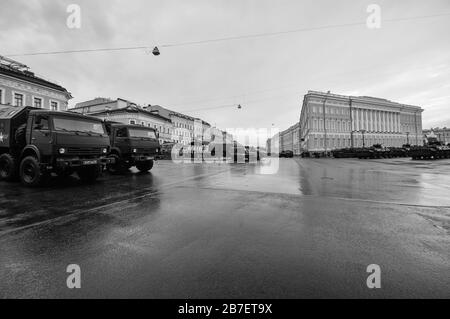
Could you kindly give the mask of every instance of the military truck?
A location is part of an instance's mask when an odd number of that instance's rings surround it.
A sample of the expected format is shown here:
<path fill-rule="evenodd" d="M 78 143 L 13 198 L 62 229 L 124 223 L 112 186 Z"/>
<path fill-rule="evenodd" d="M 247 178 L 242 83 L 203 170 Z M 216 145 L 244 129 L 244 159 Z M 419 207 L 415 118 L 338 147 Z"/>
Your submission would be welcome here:
<path fill-rule="evenodd" d="M 158 133 L 156 129 L 149 127 L 107 121 L 105 123 L 108 134 L 110 138 L 111 148 L 110 153 L 110 157 L 114 158 L 114 163 L 107 166 L 111 174 L 121 174 L 128 170 L 134 166 L 141 172 L 147 172 L 152 169 L 155 159 L 159 156 L 161 148 L 158 139 Z"/>
<path fill-rule="evenodd" d="M 107 157 L 110 146 L 109 139 L 102 121 L 76 113 L 45 110 L 29 107 L 20 107 L 2 106 L 0 110 L 0 179 L 10 181 L 19 178 L 23 185 L 32 187 L 41 185 L 53 172 L 60 176 L 67 176 L 76 172 L 82 181 L 92 182 L 97 179 L 106 165 L 111 159 Z"/>
<path fill-rule="evenodd" d="M 414 146 L 410 148 L 409 155 L 414 160 L 433 160 L 450 158 L 450 147 L 445 145 L 444 143 L 438 141 L 434 141 L 429 139 L 427 144 L 423 146 Z"/>

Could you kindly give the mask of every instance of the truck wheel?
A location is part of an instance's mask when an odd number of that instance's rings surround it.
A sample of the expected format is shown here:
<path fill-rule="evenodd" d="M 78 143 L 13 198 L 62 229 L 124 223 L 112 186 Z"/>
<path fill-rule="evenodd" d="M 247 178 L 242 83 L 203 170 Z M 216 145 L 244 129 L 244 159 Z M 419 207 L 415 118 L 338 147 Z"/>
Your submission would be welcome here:
<path fill-rule="evenodd" d="M 82 168 L 77 172 L 81 180 L 82 181 L 88 183 L 92 183 L 96 181 L 97 179 L 101 174 L 101 166 L 97 165 L 92 165 L 94 166 L 89 166 Z"/>
<path fill-rule="evenodd" d="M 42 184 L 46 178 L 46 174 L 41 171 L 39 161 L 33 156 L 28 156 L 23 159 L 20 165 L 20 179 L 23 185 L 30 187 L 36 187 Z"/>
<path fill-rule="evenodd" d="M 140 162 L 136 164 L 136 168 L 141 172 L 147 172 L 152 169 L 154 162 L 153 160 L 148 160 L 150 161 Z"/>
<path fill-rule="evenodd" d="M 108 164 L 107 167 L 108 171 L 112 174 L 123 174 L 126 170 L 126 168 L 118 154 L 111 154 L 111 157 L 115 159 L 114 164 Z"/>
<path fill-rule="evenodd" d="M 0 180 L 12 181 L 16 179 L 18 174 L 17 169 L 16 161 L 15 161 L 14 157 L 9 154 L 5 153 L 5 154 L 0 155 Z"/>

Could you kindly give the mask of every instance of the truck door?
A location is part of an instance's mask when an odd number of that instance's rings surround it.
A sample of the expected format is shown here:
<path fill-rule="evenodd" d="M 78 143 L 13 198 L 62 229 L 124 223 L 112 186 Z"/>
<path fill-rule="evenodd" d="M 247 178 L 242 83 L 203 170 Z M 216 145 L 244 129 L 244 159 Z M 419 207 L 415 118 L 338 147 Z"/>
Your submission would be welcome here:
<path fill-rule="evenodd" d="M 49 117 L 46 115 L 35 115 L 33 121 L 31 133 L 31 144 L 35 145 L 40 150 L 43 155 L 52 155 L 52 138 L 49 125 Z"/>
<path fill-rule="evenodd" d="M 121 127 L 123 128 L 116 128 L 115 132 L 114 141 L 114 146 L 118 148 L 119 148 L 122 153 L 128 153 L 129 151 L 129 147 L 130 141 L 128 135 L 128 131 L 126 127 Z"/>

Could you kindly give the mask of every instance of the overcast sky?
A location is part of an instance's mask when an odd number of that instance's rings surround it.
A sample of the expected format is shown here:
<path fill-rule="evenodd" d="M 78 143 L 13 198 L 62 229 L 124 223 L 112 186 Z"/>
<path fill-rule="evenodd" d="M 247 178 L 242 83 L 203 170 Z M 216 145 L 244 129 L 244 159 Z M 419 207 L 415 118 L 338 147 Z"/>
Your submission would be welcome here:
<path fill-rule="evenodd" d="M 222 128 L 239 127 L 277 127 L 284 129 L 298 121 L 303 96 L 309 90 L 331 91 L 338 94 L 368 95 L 424 107 L 424 127 L 450 126 L 450 15 L 430 18 L 393 22 L 382 22 L 381 29 L 371 30 L 362 25 L 294 33 L 275 36 L 161 48 L 161 55 L 156 57 L 143 50 L 15 57 L 36 72 L 58 82 L 72 92 L 71 106 L 78 102 L 97 97 L 125 98 L 141 104 L 157 104 L 201 118 Z M 310 1 L 256 0 L 180 0 L 176 1 L 120 0 L 1 0 L 0 19 L 0 55 L 47 51 L 160 45 L 226 37 L 359 22 L 365 22 L 368 16 L 366 9 L 370 3 L 380 4 L 382 20 L 450 13 L 450 0 L 367 1 L 363 0 L 314 0 Z M 67 6 L 73 2 L 81 6 L 81 29 L 70 29 L 66 26 Z M 243 109 L 234 107 L 198 110 L 240 103 Z"/>

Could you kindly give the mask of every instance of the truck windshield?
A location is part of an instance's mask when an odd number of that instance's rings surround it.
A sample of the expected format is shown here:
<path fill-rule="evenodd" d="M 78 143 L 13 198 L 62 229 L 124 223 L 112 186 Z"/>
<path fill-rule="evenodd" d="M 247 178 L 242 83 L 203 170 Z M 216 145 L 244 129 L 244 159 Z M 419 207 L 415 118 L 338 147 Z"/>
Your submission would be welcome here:
<path fill-rule="evenodd" d="M 130 128 L 129 131 L 129 135 L 130 137 L 145 138 L 156 139 L 156 136 L 155 131 L 151 130 L 135 129 Z"/>
<path fill-rule="evenodd" d="M 81 132 L 86 133 L 105 134 L 105 132 L 102 123 L 86 120 L 74 118 L 62 118 L 55 117 L 53 120 L 54 128 L 55 130 L 66 131 Z"/>

